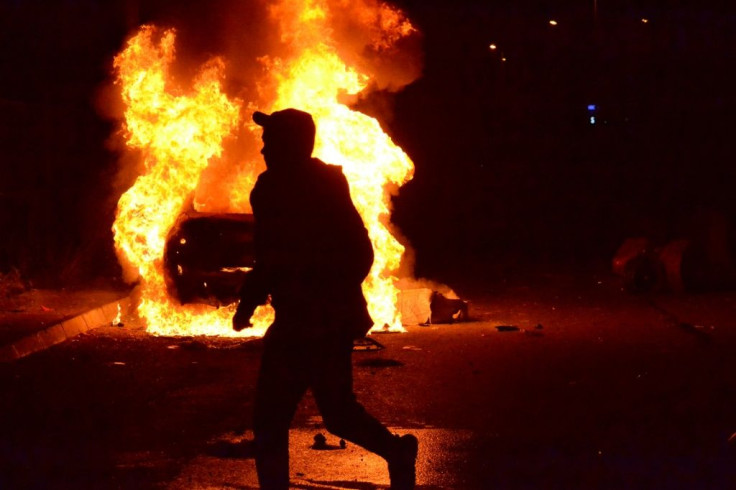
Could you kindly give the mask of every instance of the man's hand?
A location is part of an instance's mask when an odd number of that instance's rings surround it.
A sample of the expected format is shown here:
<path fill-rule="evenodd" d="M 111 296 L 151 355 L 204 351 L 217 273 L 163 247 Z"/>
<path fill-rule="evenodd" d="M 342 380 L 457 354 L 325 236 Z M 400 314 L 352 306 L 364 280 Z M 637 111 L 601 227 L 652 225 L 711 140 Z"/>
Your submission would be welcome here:
<path fill-rule="evenodd" d="M 269 298 L 268 293 L 264 287 L 262 277 L 256 268 L 246 273 L 244 277 L 240 292 L 240 301 L 232 321 L 234 331 L 240 331 L 246 328 L 251 328 L 253 325 L 250 320 L 258 306 L 265 303 Z"/>
<path fill-rule="evenodd" d="M 250 328 L 254 325 L 249 321 L 253 314 L 254 308 L 247 308 L 243 306 L 242 300 L 237 309 L 232 321 L 233 326 L 233 330 L 238 332 L 246 328 Z"/>

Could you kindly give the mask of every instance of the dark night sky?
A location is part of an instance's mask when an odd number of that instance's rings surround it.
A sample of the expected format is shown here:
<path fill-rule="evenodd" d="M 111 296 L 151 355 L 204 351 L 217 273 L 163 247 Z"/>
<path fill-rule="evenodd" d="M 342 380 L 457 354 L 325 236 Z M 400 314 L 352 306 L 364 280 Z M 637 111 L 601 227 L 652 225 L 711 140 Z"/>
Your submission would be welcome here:
<path fill-rule="evenodd" d="M 432 100 L 434 110 L 429 118 L 420 118 L 421 131 L 408 121 L 403 126 L 413 133 L 408 148 L 420 160 L 436 160 L 426 176 L 419 165 L 415 192 L 442 224 L 431 230 L 430 246 L 442 248 L 442 232 L 454 237 L 446 239 L 449 251 L 455 248 L 482 257 L 515 255 L 553 260 L 608 259 L 624 237 L 643 233 L 661 241 L 693 232 L 693 219 L 703 206 L 732 216 L 735 207 L 730 189 L 734 181 L 733 158 L 734 60 L 734 9 L 669 2 L 665 8 L 649 2 L 598 2 L 598 18 L 594 20 L 591 2 L 514 2 L 484 8 L 480 2 L 461 9 L 437 3 L 422 8 L 415 18 L 428 25 L 426 78 L 409 88 L 400 102 L 429 93 L 444 94 Z M 588 104 L 596 104 L 596 124 L 591 126 Z M 617 3 L 617 10 L 607 10 L 606 3 Z M 423 140 L 414 131 L 432 135 Z M 495 52 L 488 49 L 490 42 L 499 46 Z M 411 117 L 399 110 L 400 117 Z"/>
<path fill-rule="evenodd" d="M 736 8 L 706 2 L 598 1 L 598 16 L 593 18 L 593 1 L 497 1 L 407 0 L 399 3 L 423 33 L 425 76 L 391 98 L 395 116 L 384 124 L 416 163 L 416 176 L 396 200 L 395 220 L 417 248 L 420 266 L 428 270 L 445 257 L 460 255 L 483 261 L 523 260 L 572 261 L 607 259 L 625 237 L 644 233 L 661 241 L 692 231 L 692 219 L 703 206 L 732 218 L 736 207 L 730 185 L 734 182 L 733 147 L 736 70 Z M 70 281 L 94 271 L 115 275 L 109 229 L 119 189 L 114 187 L 118 156 L 105 147 L 113 126 L 95 110 L 95 98 L 126 35 L 137 23 L 166 20 L 182 24 L 181 40 L 207 49 L 208 33 L 224 14 L 211 7 L 219 2 L 146 1 L 136 2 L 91 0 L 3 1 L 0 5 L 0 159 L 0 220 L 5 231 L 0 256 L 0 270 L 17 265 L 30 277 Z"/>

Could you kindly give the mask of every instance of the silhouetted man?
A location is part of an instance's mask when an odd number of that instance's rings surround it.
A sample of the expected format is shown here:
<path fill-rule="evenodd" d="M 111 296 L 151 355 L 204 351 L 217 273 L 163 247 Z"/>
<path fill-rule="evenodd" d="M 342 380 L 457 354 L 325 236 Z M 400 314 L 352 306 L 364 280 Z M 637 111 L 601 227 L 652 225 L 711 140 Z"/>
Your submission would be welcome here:
<path fill-rule="evenodd" d="M 254 423 L 257 472 L 261 488 L 287 490 L 289 483 L 288 432 L 298 402 L 310 387 L 328 431 L 384 457 L 388 463 L 392 489 L 414 489 L 417 440 L 413 435 L 395 436 L 363 409 L 353 394 L 351 353 L 353 340 L 366 334 L 372 324 L 360 286 L 373 263 L 373 251 L 366 229 L 350 198 L 348 184 L 340 168 L 311 157 L 314 145 L 315 127 L 310 114 L 292 108 L 268 114 L 255 112 L 252 119 L 263 128 L 263 154 L 267 168 L 259 177 L 250 197 L 255 221 L 255 266 L 247 278 L 233 323 L 236 330 L 247 327 L 254 308 L 270 297 L 277 316 L 264 337 L 264 349 L 256 392 Z"/>

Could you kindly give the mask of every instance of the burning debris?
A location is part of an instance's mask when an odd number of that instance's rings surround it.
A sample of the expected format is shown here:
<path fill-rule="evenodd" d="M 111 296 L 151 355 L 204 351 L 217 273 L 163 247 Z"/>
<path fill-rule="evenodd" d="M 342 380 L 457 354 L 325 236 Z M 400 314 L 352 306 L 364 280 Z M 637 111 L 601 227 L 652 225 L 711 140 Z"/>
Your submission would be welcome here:
<path fill-rule="evenodd" d="M 115 317 L 111 320 L 111 324 L 112 326 L 123 327 L 124 325 L 123 321 L 122 320 L 122 308 L 119 302 L 117 305 L 117 312 Z"/>
<path fill-rule="evenodd" d="M 231 301 L 230 291 L 247 265 L 247 256 L 230 262 L 225 238 L 207 228 L 207 221 L 179 218 L 190 202 L 198 213 L 248 213 L 248 195 L 263 166 L 258 150 L 258 127 L 247 122 L 253 106 L 268 112 L 293 106 L 312 113 L 318 128 L 314 156 L 341 165 L 350 185 L 351 196 L 368 230 L 375 252 L 375 262 L 363 288 L 377 330 L 402 331 L 396 275 L 405 249 L 389 230 L 390 195 L 413 176 L 413 164 L 403 150 L 394 144 L 376 120 L 345 105 L 371 89 L 396 89 L 418 76 L 418 63 L 407 56 L 408 40 L 416 38 L 416 31 L 401 11 L 381 2 L 365 0 L 348 4 L 323 0 L 312 2 L 275 2 L 268 10 L 281 35 L 271 51 L 257 57 L 261 75 L 245 82 L 258 89 L 257 100 L 244 100 L 227 94 L 223 86 L 228 60 L 214 58 L 204 64 L 190 85 L 174 76 L 176 34 L 173 30 L 159 31 L 155 26 L 143 26 L 114 60 L 116 79 L 125 107 L 124 135 L 128 148 L 142 157 L 144 172 L 120 199 L 114 227 L 116 248 L 128 280 L 139 282 L 139 312 L 151 333 L 167 335 L 236 335 L 229 326 L 234 307 L 212 308 Z M 253 317 L 255 328 L 244 330 L 237 335 L 261 335 L 273 319 L 273 311 L 265 305 Z M 245 222 L 236 225 L 223 216 L 217 225 L 236 238 L 247 235 Z M 209 251 L 211 246 L 213 259 L 189 250 Z M 224 266 L 210 277 L 213 264 Z M 236 267 L 226 280 L 227 267 Z"/>
<path fill-rule="evenodd" d="M 453 323 L 469 320 L 469 303 L 458 298 L 456 294 L 448 288 L 428 283 L 428 287 L 419 287 L 412 281 L 404 281 L 399 296 L 399 307 L 404 325 L 423 325 Z M 434 289 L 434 287 L 444 290 L 444 293 Z"/>
<path fill-rule="evenodd" d="M 430 306 L 431 314 L 430 319 L 430 323 L 452 323 L 468 320 L 468 302 L 462 300 L 458 298 L 449 298 L 434 290 L 431 297 Z"/>

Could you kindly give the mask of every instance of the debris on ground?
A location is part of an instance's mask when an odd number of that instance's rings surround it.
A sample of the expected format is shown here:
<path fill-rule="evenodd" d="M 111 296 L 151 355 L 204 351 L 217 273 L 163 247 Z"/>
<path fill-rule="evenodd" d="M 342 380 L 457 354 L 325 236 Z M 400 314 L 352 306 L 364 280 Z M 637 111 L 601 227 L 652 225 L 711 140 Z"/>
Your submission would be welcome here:
<path fill-rule="evenodd" d="M 358 362 L 357 365 L 364 367 L 376 367 L 380 368 L 389 367 L 397 367 L 405 365 L 401 362 L 393 359 L 377 358 L 367 359 Z"/>
<path fill-rule="evenodd" d="M 419 325 L 426 326 L 432 324 L 439 324 L 460 322 L 469 320 L 469 303 L 463 300 L 449 287 L 426 280 L 411 280 L 405 279 L 399 282 L 399 307 L 403 325 Z"/>
<path fill-rule="evenodd" d="M 311 448 L 317 450 L 323 450 L 327 448 L 326 439 L 326 437 L 321 433 L 319 433 L 314 436 L 314 442 Z"/>
<path fill-rule="evenodd" d="M 346 441 L 340 438 L 339 445 L 329 444 L 326 437 L 322 433 L 318 433 L 313 438 L 314 442 L 310 449 L 323 451 L 328 450 L 346 449 Z"/>
<path fill-rule="evenodd" d="M 362 337 L 364 338 L 355 339 L 353 342 L 353 351 L 376 351 L 384 349 L 384 346 L 377 341 L 371 337 Z"/>
<path fill-rule="evenodd" d="M 253 338 L 240 338 L 218 337 L 196 336 L 198 337 L 184 337 L 176 344 L 172 344 L 166 347 L 171 350 L 178 349 L 189 351 L 222 350 L 228 350 L 249 349 L 255 339 Z"/>
<path fill-rule="evenodd" d="M 428 288 L 416 288 L 412 289 L 407 289 L 399 291 L 399 308 L 403 325 L 428 325 L 431 321 L 431 299 L 433 291 Z"/>
<path fill-rule="evenodd" d="M 452 323 L 468 320 L 468 303 L 460 299 L 449 298 L 436 291 L 432 293 L 430 304 L 431 315 L 430 320 L 431 323 Z"/>

